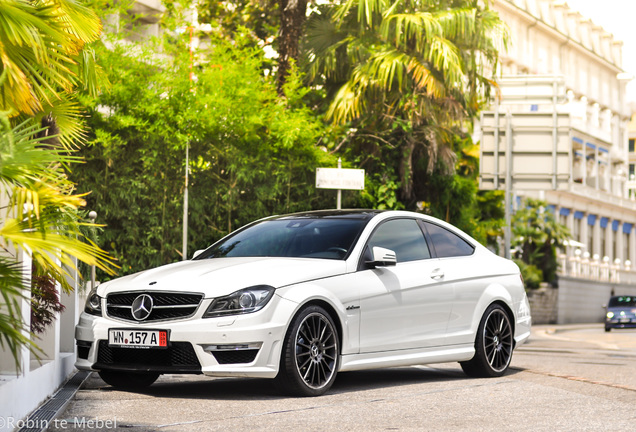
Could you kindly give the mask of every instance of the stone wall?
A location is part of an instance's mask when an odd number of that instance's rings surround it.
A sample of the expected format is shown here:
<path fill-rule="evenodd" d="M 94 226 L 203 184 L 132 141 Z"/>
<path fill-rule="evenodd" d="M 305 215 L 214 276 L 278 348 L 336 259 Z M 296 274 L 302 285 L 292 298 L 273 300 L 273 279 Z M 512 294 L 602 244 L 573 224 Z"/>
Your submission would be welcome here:
<path fill-rule="evenodd" d="M 545 286 L 538 289 L 527 291 L 528 298 L 531 310 L 533 324 L 560 324 L 583 323 L 603 323 L 605 315 L 605 306 L 612 295 L 636 295 L 636 285 L 630 284 L 621 284 L 582 279 L 563 276 L 559 276 L 559 288 L 553 288 Z"/>
<path fill-rule="evenodd" d="M 545 286 L 538 289 L 527 291 L 528 299 L 529 300 L 533 324 L 554 324 L 557 322 L 558 314 L 557 306 L 558 302 L 558 289 L 547 286 Z"/>

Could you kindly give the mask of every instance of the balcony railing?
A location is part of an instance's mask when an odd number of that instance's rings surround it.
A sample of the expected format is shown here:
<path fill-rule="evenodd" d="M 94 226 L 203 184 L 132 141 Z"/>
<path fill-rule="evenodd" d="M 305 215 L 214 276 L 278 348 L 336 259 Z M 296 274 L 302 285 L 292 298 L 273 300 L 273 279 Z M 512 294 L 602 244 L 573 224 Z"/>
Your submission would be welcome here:
<path fill-rule="evenodd" d="M 580 250 L 573 256 L 569 256 L 565 254 L 560 254 L 558 258 L 559 262 L 559 273 L 562 275 L 603 282 L 630 284 L 636 284 L 636 272 L 629 260 L 622 263 L 620 259 L 616 259 L 612 264 L 607 256 L 602 259 L 597 255 L 590 257 L 588 253 L 581 254 Z"/>

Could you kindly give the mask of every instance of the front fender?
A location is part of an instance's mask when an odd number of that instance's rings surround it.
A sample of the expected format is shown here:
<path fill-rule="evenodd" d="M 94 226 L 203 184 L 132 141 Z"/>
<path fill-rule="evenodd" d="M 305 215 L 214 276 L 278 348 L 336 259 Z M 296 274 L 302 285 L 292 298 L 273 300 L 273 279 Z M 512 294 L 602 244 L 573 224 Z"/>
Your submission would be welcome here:
<path fill-rule="evenodd" d="M 332 278 L 322 283 L 316 282 L 311 282 L 289 286 L 277 290 L 278 295 L 296 304 L 296 309 L 287 324 L 288 328 L 294 316 L 304 307 L 308 304 L 322 304 L 331 314 L 334 321 L 340 330 L 342 354 L 350 354 L 359 352 L 359 328 L 360 324 L 359 291 L 354 283 L 347 283 L 346 277 Z M 330 284 L 329 288 L 324 284 Z"/>

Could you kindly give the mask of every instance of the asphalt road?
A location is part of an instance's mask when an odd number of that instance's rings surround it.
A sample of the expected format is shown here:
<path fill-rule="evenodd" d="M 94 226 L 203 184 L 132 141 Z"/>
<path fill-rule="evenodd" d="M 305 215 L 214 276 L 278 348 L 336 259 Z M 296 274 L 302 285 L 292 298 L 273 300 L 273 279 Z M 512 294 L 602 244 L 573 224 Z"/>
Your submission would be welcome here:
<path fill-rule="evenodd" d="M 50 431 L 120 430 L 133 432 L 152 431 L 363 431 L 457 430 L 462 431 L 488 430 L 577 431 L 630 430 L 636 427 L 636 330 L 622 330 L 605 333 L 601 326 L 536 326 L 530 341 L 515 352 L 510 372 L 504 377 L 493 379 L 470 379 L 463 374 L 457 363 L 345 373 L 339 375 L 333 388 L 327 395 L 316 398 L 290 398 L 281 396 L 269 380 L 247 379 L 221 379 L 184 375 L 162 377 L 144 393 L 131 393 L 114 390 L 93 374 Z"/>

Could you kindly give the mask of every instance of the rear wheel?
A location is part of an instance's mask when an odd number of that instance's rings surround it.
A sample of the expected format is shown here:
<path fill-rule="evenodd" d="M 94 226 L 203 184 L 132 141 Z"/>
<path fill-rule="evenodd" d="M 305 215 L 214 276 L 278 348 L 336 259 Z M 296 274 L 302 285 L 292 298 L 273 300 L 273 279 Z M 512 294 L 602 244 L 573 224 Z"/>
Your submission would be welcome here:
<path fill-rule="evenodd" d="M 318 396 L 324 394 L 332 386 L 337 373 L 339 354 L 339 340 L 335 325 L 329 314 L 322 308 L 318 306 L 309 306 L 299 312 L 293 320 L 284 340 L 280 369 L 277 379 L 281 387 L 288 393 L 301 396 Z"/>
<path fill-rule="evenodd" d="M 475 344 L 475 355 L 470 361 L 464 362 L 460 362 L 462 368 L 467 375 L 478 377 L 494 377 L 501 376 L 506 372 L 511 360 L 514 343 L 512 326 L 508 315 L 501 305 L 497 304 L 492 304 L 486 311 L 480 323 L 477 334 Z"/>
<path fill-rule="evenodd" d="M 158 378 L 160 374 L 159 373 L 145 372 L 131 372 L 109 371 L 98 371 L 100 378 L 108 384 L 114 387 L 129 390 L 141 390 L 153 384 Z"/>

